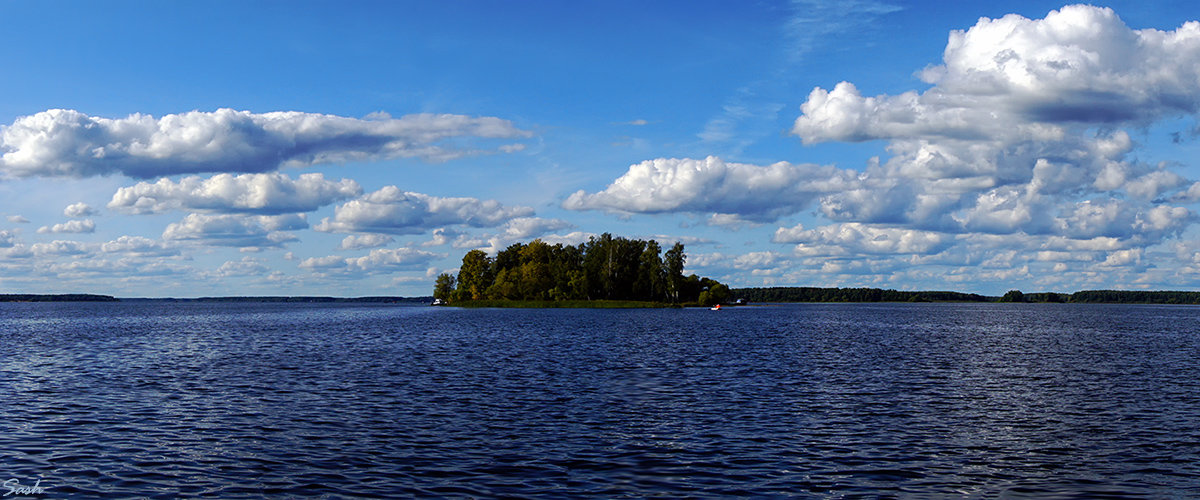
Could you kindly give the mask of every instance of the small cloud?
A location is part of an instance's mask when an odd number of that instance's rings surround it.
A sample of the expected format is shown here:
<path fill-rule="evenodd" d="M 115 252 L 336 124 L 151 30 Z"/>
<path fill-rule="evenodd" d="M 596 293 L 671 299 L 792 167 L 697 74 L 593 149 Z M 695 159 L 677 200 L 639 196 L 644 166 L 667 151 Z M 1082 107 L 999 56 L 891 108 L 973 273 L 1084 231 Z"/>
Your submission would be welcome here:
<path fill-rule="evenodd" d="M 404 234 L 422 234 L 436 227 L 450 225 L 465 225 L 475 227 L 496 227 L 518 217 L 527 217 L 533 215 L 533 209 L 528 207 L 505 207 L 495 200 L 482 200 L 474 198 L 442 198 L 419 193 L 401 191 L 397 186 L 386 186 L 379 190 L 337 206 L 333 218 L 325 218 L 313 229 L 324 232 L 345 232 Z"/>
<path fill-rule="evenodd" d="M 83 220 L 74 220 L 63 223 L 50 226 L 44 226 L 38 229 L 37 233 L 45 234 L 50 233 L 93 233 L 95 230 L 95 225 L 93 221 L 89 219 Z"/>
<path fill-rule="evenodd" d="M 308 258 L 302 260 L 298 265 L 300 268 L 318 271 L 345 270 L 348 264 L 345 258 L 334 255 L 329 256 Z"/>
<path fill-rule="evenodd" d="M 745 227 L 755 227 L 760 225 L 752 221 L 747 220 L 736 214 L 730 214 L 714 213 L 707 219 L 706 224 L 710 226 L 719 227 L 734 231 L 737 231 Z"/>
<path fill-rule="evenodd" d="M 344 259 L 345 265 L 368 272 L 386 272 L 399 269 L 427 268 L 429 263 L 438 258 L 444 257 L 446 255 L 413 248 L 398 248 L 394 249 L 374 249 L 367 256 Z"/>
<path fill-rule="evenodd" d="M 658 158 L 630 166 L 627 172 L 600 192 L 590 193 L 581 190 L 569 196 L 561 205 L 568 210 L 602 210 L 619 214 L 686 213 L 715 213 L 737 216 L 743 221 L 766 222 L 799 212 L 826 194 L 840 192 L 856 182 L 856 176 L 851 172 L 827 166 L 781 162 L 765 166 L 725 162 L 714 155 L 703 159 Z"/>
<path fill-rule="evenodd" d="M 472 239 L 464 235 L 459 237 L 454 246 L 460 248 L 481 248 L 490 253 L 495 253 L 514 243 L 544 236 L 551 232 L 574 227 L 572 223 L 559 219 L 547 219 L 536 217 L 520 217 L 511 220 L 504 224 L 502 233 L 486 235 Z M 557 242 L 563 242 L 562 237 L 548 236 L 542 239 L 545 243 L 553 244 Z"/>
<path fill-rule="evenodd" d="M 88 204 L 81 202 L 66 206 L 63 212 L 64 216 L 72 218 L 80 218 L 90 216 L 97 214 L 96 210 L 91 207 Z"/>
<path fill-rule="evenodd" d="M 463 236 L 463 233 L 447 228 L 439 228 L 432 231 L 433 237 L 430 241 L 425 242 L 420 245 L 425 247 L 445 245 L 451 243 L 456 238 Z"/>
<path fill-rule="evenodd" d="M 31 250 L 34 254 L 39 256 L 54 255 L 58 256 L 65 255 L 81 255 L 89 252 L 88 246 L 81 242 L 71 241 L 56 240 L 48 243 L 37 243 L 31 246 Z"/>
<path fill-rule="evenodd" d="M 176 210 L 185 210 L 209 213 L 249 213 L 267 215 L 307 212 L 360 195 L 363 190 L 358 183 L 350 179 L 328 180 L 320 173 L 303 174 L 295 179 L 280 173 L 235 175 L 219 174 L 206 179 L 196 176 L 188 176 L 176 182 L 163 178 L 154 183 L 144 182 L 117 190 L 108 205 L 110 209 L 136 214 L 153 214 Z"/>
<path fill-rule="evenodd" d="M 261 276 L 271 271 L 265 264 L 258 260 L 248 256 L 238 261 L 226 261 L 216 270 L 207 274 L 213 277 L 224 278 L 239 276 Z"/>
<path fill-rule="evenodd" d="M 101 251 L 108 253 L 119 253 L 135 255 L 150 255 L 159 256 L 178 255 L 180 251 L 169 247 L 161 241 L 153 240 L 144 237 L 123 235 L 116 239 L 105 243 L 101 245 Z"/>
<path fill-rule="evenodd" d="M 375 233 L 370 234 L 356 235 L 352 235 L 345 237 L 337 248 L 339 250 L 352 250 L 383 247 L 395 241 L 393 237 Z"/>
<path fill-rule="evenodd" d="M 272 216 L 215 215 L 190 214 L 179 222 L 169 224 L 163 233 L 162 239 L 168 241 L 190 241 L 215 246 L 239 247 L 249 251 L 258 251 L 264 248 L 274 248 L 299 239 L 287 231 L 309 228 L 304 214 L 295 214 Z"/>
<path fill-rule="evenodd" d="M 12 223 L 31 223 L 28 219 L 20 215 L 12 215 L 7 217 L 7 220 Z"/>

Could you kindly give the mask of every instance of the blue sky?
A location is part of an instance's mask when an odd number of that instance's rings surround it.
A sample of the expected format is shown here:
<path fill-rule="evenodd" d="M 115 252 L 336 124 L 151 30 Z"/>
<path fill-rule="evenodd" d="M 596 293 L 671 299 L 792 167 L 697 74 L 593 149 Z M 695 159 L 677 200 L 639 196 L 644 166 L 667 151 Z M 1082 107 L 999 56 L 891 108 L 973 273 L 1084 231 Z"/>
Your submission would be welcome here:
<path fill-rule="evenodd" d="M 454 272 L 463 253 L 534 239 L 575 244 L 601 232 L 687 244 L 688 270 L 738 286 L 859 286 L 987 292 L 1112 288 L 1195 289 L 1200 285 L 1200 194 L 1196 114 L 1200 111 L 1200 23 L 1200 8 L 1188 2 L 1111 2 L 1087 6 L 1042 2 L 918 2 L 861 0 L 849 2 L 0 2 L 0 30 L 9 40 L 0 56 L 0 293 L 88 292 L 127 296 L 265 295 L 427 295 L 438 272 Z"/>

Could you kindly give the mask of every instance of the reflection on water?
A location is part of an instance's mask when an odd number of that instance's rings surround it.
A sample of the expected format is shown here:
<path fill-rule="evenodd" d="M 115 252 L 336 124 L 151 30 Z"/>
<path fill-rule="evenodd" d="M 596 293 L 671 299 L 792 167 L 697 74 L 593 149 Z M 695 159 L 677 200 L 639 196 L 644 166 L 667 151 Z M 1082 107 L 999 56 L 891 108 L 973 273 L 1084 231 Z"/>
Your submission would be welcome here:
<path fill-rule="evenodd" d="M 113 304 L 0 304 L 0 383 L 6 398 L 0 413 L 0 449 L 6 477 L 30 486 L 40 478 L 46 496 L 421 496 L 586 495 L 596 496 L 931 495 L 1032 496 L 1200 496 L 1200 409 L 1194 399 L 1200 384 L 1200 307 L 974 304 L 795 305 L 708 310 L 495 310 L 320 304 L 216 304 L 127 302 Z"/>

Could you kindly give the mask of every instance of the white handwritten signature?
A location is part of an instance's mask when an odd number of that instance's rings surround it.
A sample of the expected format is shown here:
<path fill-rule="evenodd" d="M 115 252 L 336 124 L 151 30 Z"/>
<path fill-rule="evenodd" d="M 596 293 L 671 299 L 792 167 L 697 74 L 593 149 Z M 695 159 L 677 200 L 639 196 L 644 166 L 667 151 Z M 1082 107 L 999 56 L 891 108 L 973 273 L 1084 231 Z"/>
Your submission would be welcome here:
<path fill-rule="evenodd" d="M 47 488 L 51 488 L 51 486 L 40 486 L 41 478 L 38 478 L 34 485 L 30 486 L 22 486 L 18 479 L 13 478 L 3 482 L 2 486 L 8 490 L 0 496 L 21 495 L 30 495 L 43 494 Z"/>

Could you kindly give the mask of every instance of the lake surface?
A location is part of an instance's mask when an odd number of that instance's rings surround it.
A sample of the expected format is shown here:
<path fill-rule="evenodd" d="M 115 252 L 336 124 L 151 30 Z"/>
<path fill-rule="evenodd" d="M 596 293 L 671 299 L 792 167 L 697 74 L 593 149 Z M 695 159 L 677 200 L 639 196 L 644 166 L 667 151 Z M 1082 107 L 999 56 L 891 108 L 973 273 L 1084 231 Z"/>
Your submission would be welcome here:
<path fill-rule="evenodd" d="M 985 497 L 1200 496 L 1200 308 L 1183 306 L 964 304 L 806 304 L 706 310 L 478 310 L 382 305 L 123 302 L 0 304 L 0 482 L 45 488 L 37 497 L 98 496 L 341 497 L 466 496 L 632 497 L 799 496 L 980 496 Z"/>

